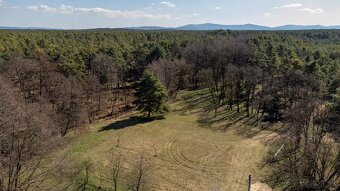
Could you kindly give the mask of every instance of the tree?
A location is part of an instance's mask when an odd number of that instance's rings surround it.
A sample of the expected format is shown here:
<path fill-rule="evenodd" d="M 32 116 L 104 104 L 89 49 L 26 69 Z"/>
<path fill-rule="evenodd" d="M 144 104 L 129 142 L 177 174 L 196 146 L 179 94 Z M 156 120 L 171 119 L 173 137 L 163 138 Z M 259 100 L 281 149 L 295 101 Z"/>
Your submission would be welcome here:
<path fill-rule="evenodd" d="M 278 158 L 275 158 L 274 164 L 276 168 L 273 179 L 276 183 L 284 185 L 286 190 L 340 190 L 340 149 L 338 145 L 327 132 L 327 129 L 334 125 L 334 120 L 328 115 L 332 114 L 327 109 L 321 108 L 318 100 L 313 97 L 310 97 L 305 100 L 297 102 L 289 111 L 286 121 L 289 127 L 287 133 L 284 146 Z"/>
<path fill-rule="evenodd" d="M 118 67 L 113 58 L 107 55 L 102 54 L 98 54 L 94 60 L 92 61 L 90 66 L 91 68 L 91 72 L 96 75 L 102 85 L 106 85 L 109 90 L 112 90 L 113 88 L 116 84 L 118 80 Z"/>
<path fill-rule="evenodd" d="M 128 187 L 129 185 L 129 190 L 134 191 L 138 191 L 149 190 L 150 183 L 149 172 L 151 168 L 151 164 L 148 158 L 146 158 L 144 154 L 141 153 L 137 159 L 135 160 L 133 165 L 131 174 L 129 178 Z"/>
<path fill-rule="evenodd" d="M 250 114 L 250 107 L 252 107 L 251 112 L 252 115 L 253 113 L 253 103 L 255 95 L 256 86 L 259 84 L 259 80 L 261 75 L 261 70 L 260 70 L 257 68 L 249 66 L 244 68 L 245 76 L 245 96 L 246 98 L 245 103 L 247 115 L 248 118 Z"/>
<path fill-rule="evenodd" d="M 166 60 L 162 59 L 155 61 L 146 68 L 149 69 L 154 75 L 158 77 L 158 78 L 166 88 L 169 98 L 174 98 L 176 95 L 179 89 L 180 84 L 181 72 L 184 68 L 185 64 L 185 62 L 182 58 L 182 60 Z"/>
<path fill-rule="evenodd" d="M 197 89 L 200 81 L 199 77 L 199 72 L 202 70 L 203 66 L 202 66 L 204 58 L 203 58 L 206 47 L 205 45 L 209 43 L 201 42 L 197 42 L 188 45 L 183 52 L 183 55 L 186 60 L 186 62 L 192 67 L 189 69 L 191 78 L 190 80 L 193 85 L 193 89 Z"/>
<path fill-rule="evenodd" d="M 47 152 L 53 149 L 54 144 L 57 138 L 53 136 L 55 133 L 56 126 L 40 105 L 33 103 L 27 103 L 9 82 L 0 76 L 0 133 L 0 191 L 9 191 L 20 190 L 24 191 L 29 190 L 40 190 L 43 184 L 48 178 L 48 174 L 52 172 L 54 165 L 51 163 L 46 165 L 42 162 L 46 157 Z"/>
<path fill-rule="evenodd" d="M 79 126 L 84 123 L 86 117 L 84 103 L 83 105 L 84 96 L 84 92 L 82 87 L 79 83 L 77 79 L 71 76 L 72 77 L 67 78 L 62 81 L 60 85 L 55 88 L 55 93 L 57 94 L 56 105 L 56 112 L 58 116 L 58 120 L 61 127 L 61 133 L 63 137 L 72 129 Z"/>
<path fill-rule="evenodd" d="M 328 131 L 335 135 L 335 137 L 339 143 L 340 137 L 340 127 L 339 129 L 340 123 L 340 91 L 339 86 L 335 91 L 334 89 L 334 94 L 331 94 L 332 96 L 330 107 L 330 110 L 329 121 L 332 121 L 332 125 L 329 127 Z M 338 78 L 337 81 L 340 81 Z"/>
<path fill-rule="evenodd" d="M 140 111 L 141 110 L 143 113 L 147 114 L 148 118 L 150 118 L 152 114 L 163 113 L 166 111 L 166 106 L 165 106 L 167 95 L 166 91 L 164 87 L 161 83 L 155 76 L 148 72 L 146 72 L 143 76 L 139 83 L 137 85 L 137 89 L 135 95 L 137 99 L 135 103 Z"/>
<path fill-rule="evenodd" d="M 88 121 L 90 124 L 92 123 L 94 118 L 100 111 L 101 102 L 102 92 L 101 93 L 102 86 L 96 76 L 92 74 L 88 74 L 85 78 L 83 83 L 83 87 L 86 97 L 85 103 L 88 116 Z"/>
<path fill-rule="evenodd" d="M 118 187 L 118 184 L 120 180 L 122 171 L 123 169 L 123 164 L 124 160 L 123 156 L 119 153 L 117 154 L 113 154 L 112 159 L 110 165 L 110 173 L 114 191 L 117 191 Z"/>

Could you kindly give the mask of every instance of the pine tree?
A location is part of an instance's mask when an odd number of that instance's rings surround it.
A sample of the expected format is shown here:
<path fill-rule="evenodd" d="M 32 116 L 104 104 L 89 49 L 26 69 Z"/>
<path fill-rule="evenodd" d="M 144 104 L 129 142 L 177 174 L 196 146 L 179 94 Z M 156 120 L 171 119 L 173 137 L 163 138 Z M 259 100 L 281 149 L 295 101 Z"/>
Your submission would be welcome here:
<path fill-rule="evenodd" d="M 166 102 L 167 94 L 165 88 L 161 83 L 155 76 L 148 72 L 145 72 L 138 84 L 137 85 L 137 90 L 135 94 L 135 95 L 137 99 L 135 102 L 139 110 L 140 110 L 150 118 L 152 114 L 162 114 L 167 111 L 166 110 Z"/>

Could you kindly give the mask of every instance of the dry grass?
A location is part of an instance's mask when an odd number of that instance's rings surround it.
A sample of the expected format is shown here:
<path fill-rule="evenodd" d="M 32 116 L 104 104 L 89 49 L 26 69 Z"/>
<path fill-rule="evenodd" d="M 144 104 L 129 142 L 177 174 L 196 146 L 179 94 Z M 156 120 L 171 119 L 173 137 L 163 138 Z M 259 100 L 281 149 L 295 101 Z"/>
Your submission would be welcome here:
<path fill-rule="evenodd" d="M 105 188 L 109 187 L 108 183 L 101 178 L 105 173 L 105 167 L 109 164 L 111 153 L 118 152 L 122 153 L 125 159 L 124 168 L 128 172 L 135 155 L 142 152 L 149 156 L 153 167 L 151 171 L 152 190 L 221 190 L 242 191 L 247 189 L 247 178 L 250 173 L 254 182 L 262 181 L 267 169 L 261 167 L 262 160 L 268 150 L 268 146 L 277 135 L 271 130 L 264 127 L 255 127 L 248 125 L 246 118 L 234 119 L 227 119 L 211 122 L 207 125 L 201 122 L 206 118 L 211 118 L 210 114 L 201 111 L 207 104 L 202 98 L 205 92 L 181 92 L 178 100 L 171 104 L 172 111 L 163 119 L 151 121 L 142 121 L 137 118 L 128 118 L 115 121 L 104 121 L 89 127 L 89 132 L 76 138 L 70 145 L 58 154 L 67 154 L 79 162 L 87 160 L 91 161 L 95 167 L 91 179 L 91 184 Z M 230 124 L 227 128 L 219 128 L 226 123 Z M 229 123 L 233 120 L 237 122 Z"/>

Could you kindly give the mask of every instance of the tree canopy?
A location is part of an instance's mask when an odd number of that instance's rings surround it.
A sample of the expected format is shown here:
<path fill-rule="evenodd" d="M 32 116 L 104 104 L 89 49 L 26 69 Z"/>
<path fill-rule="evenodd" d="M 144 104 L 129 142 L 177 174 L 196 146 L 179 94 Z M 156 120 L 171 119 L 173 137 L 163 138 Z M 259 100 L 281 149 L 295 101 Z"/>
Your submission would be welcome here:
<path fill-rule="evenodd" d="M 140 82 L 137 83 L 136 94 L 135 92 L 136 99 L 135 104 L 137 105 L 138 109 L 142 111 L 144 113 L 150 118 L 152 114 L 163 114 L 167 110 L 166 106 L 166 102 L 167 94 L 165 88 L 157 78 L 152 74 L 148 72 L 145 72 L 142 77 L 140 81 Z"/>

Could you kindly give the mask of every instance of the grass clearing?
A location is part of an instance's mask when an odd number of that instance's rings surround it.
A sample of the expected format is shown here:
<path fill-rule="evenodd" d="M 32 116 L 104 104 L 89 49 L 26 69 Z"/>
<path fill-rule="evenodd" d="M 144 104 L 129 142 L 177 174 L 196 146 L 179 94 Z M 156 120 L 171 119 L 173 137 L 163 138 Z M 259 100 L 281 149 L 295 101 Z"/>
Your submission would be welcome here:
<path fill-rule="evenodd" d="M 252 126 L 252 121 L 239 115 L 237 119 L 235 113 L 222 108 L 217 118 L 212 118 L 213 113 L 201 112 L 208 104 L 205 91 L 196 91 L 194 92 L 181 92 L 178 99 L 170 104 L 172 111 L 162 119 L 151 121 L 146 121 L 135 118 L 124 118 L 116 120 L 109 120 L 100 122 L 88 127 L 88 132 L 80 135 L 71 135 L 69 139 L 73 139 L 67 147 L 58 153 L 58 155 L 69 155 L 78 163 L 89 160 L 94 164 L 94 172 L 90 175 L 91 183 L 97 187 L 108 188 L 108 184 L 102 177 L 109 162 L 111 154 L 116 151 L 122 153 L 125 159 L 124 168 L 129 171 L 133 159 L 138 153 L 142 152 L 149 156 L 153 167 L 150 173 L 150 178 L 152 182 L 152 190 L 227 190 L 240 191 L 246 190 L 248 175 L 252 175 L 254 183 L 263 180 L 265 174 L 268 169 L 262 167 L 262 159 L 266 154 L 272 141 L 278 136 L 270 126 L 263 125 L 256 127 Z"/>

